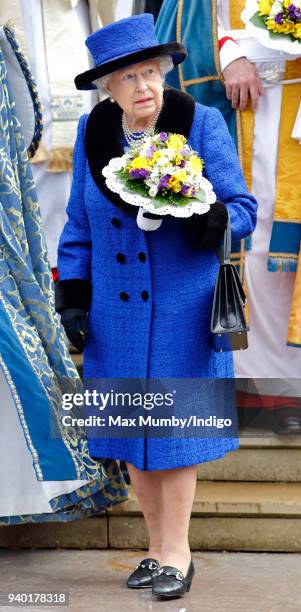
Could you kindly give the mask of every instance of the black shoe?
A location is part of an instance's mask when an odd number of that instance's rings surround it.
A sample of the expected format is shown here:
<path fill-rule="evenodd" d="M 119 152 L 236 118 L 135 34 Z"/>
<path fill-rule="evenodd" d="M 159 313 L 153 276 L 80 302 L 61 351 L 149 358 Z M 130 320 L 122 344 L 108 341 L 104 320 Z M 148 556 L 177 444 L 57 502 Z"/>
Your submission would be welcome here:
<path fill-rule="evenodd" d="M 128 588 L 146 588 L 152 586 L 152 581 L 154 572 L 159 569 L 160 565 L 158 561 L 154 559 L 150 558 L 146 558 L 139 563 L 134 571 L 128 578 L 127 583 Z"/>
<path fill-rule="evenodd" d="M 190 590 L 191 583 L 195 572 L 194 564 L 191 560 L 187 573 L 185 577 L 181 571 L 174 567 L 170 566 L 161 566 L 154 574 L 152 585 L 152 594 L 161 596 L 162 597 L 174 597 L 181 596 Z"/>
<path fill-rule="evenodd" d="M 301 408 L 293 406 L 287 406 L 276 409 L 273 410 L 273 429 L 276 434 L 281 435 L 287 435 L 291 434 L 296 435 L 301 435 Z"/>

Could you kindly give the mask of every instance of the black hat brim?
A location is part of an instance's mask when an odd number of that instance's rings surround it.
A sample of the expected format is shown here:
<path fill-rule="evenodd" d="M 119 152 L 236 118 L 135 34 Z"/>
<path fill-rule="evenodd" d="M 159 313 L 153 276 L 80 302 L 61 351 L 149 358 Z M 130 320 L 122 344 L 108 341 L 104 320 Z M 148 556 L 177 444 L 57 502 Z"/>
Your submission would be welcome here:
<path fill-rule="evenodd" d="M 154 46 L 125 55 L 95 67 L 89 70 L 79 74 L 74 78 L 75 85 L 78 90 L 89 90 L 96 89 L 96 86 L 91 82 L 94 80 L 102 77 L 115 71 L 138 62 L 150 59 L 157 56 L 171 55 L 174 65 L 177 65 L 185 60 L 187 56 L 186 48 L 181 43 L 173 42 Z"/>

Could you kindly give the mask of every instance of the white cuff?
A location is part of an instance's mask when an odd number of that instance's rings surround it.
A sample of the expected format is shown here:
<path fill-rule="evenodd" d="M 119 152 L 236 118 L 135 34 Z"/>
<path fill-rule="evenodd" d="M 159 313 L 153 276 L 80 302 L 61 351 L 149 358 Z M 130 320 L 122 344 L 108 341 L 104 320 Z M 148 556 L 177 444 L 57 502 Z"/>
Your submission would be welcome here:
<path fill-rule="evenodd" d="M 231 40 L 227 40 L 223 45 L 220 51 L 220 59 L 221 71 L 223 72 L 228 65 L 234 61 L 241 58 L 246 57 L 237 43 Z"/>

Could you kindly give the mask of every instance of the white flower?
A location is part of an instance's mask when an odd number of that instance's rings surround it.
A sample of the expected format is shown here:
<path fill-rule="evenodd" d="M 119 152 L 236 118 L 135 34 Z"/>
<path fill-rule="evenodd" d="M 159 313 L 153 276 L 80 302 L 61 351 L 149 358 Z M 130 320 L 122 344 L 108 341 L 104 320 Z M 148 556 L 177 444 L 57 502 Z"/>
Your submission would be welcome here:
<path fill-rule="evenodd" d="M 276 0 L 272 6 L 271 9 L 270 13 L 270 17 L 274 17 L 283 11 L 283 2 Z"/>
<path fill-rule="evenodd" d="M 173 149 L 166 149 L 164 152 L 165 156 L 170 160 L 172 160 L 174 156 L 175 152 Z"/>
<path fill-rule="evenodd" d="M 168 157 L 166 156 L 162 156 L 156 163 L 157 166 L 165 166 L 170 163 L 168 162 L 170 161 Z"/>
<path fill-rule="evenodd" d="M 152 186 L 149 190 L 149 194 L 151 197 L 155 197 L 157 195 L 158 191 L 157 187 L 156 186 Z"/>

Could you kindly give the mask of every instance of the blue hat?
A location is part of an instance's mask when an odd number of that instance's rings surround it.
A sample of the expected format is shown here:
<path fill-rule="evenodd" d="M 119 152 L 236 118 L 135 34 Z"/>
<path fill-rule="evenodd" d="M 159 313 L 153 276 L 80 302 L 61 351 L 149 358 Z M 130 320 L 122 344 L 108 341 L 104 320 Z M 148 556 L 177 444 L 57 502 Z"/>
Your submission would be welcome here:
<path fill-rule="evenodd" d="M 114 71 L 132 64 L 163 55 L 171 55 L 174 65 L 181 63 L 186 58 L 187 54 L 185 47 L 179 43 L 175 42 L 163 44 L 159 44 L 155 31 L 153 14 L 145 13 L 117 21 L 99 29 L 88 37 L 85 42 L 94 59 L 95 67 L 76 76 L 75 81 L 76 88 L 80 90 L 89 90 L 97 87 L 91 82 Z"/>

